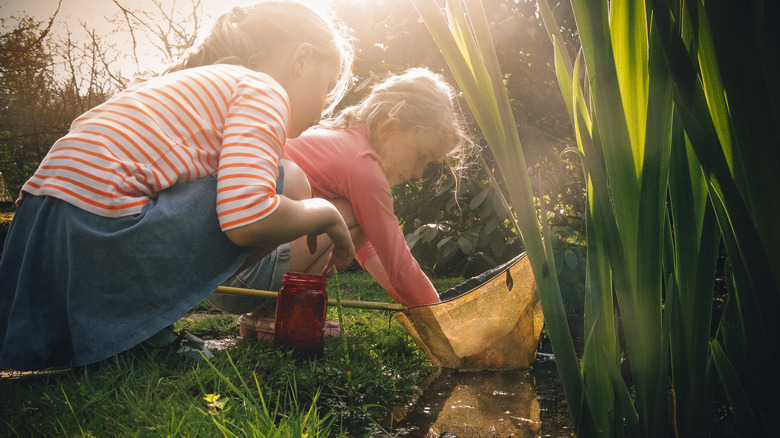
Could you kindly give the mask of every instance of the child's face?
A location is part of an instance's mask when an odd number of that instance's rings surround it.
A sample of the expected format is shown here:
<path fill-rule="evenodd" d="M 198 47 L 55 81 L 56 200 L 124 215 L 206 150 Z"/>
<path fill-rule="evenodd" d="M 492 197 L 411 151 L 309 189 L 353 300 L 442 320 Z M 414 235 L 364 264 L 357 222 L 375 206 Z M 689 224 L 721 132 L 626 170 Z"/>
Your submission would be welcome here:
<path fill-rule="evenodd" d="M 291 120 L 288 138 L 293 138 L 298 136 L 305 130 L 319 122 L 324 108 L 327 96 L 335 87 L 340 76 L 340 66 L 338 62 L 317 58 L 302 74 L 293 86 L 287 90 L 290 98 L 291 110 Z"/>
<path fill-rule="evenodd" d="M 383 166 L 385 174 L 391 187 L 406 181 L 421 178 L 424 171 L 428 164 L 441 159 L 452 150 L 452 145 L 437 136 L 398 131 L 389 140 L 384 149 L 386 151 L 383 157 Z"/>

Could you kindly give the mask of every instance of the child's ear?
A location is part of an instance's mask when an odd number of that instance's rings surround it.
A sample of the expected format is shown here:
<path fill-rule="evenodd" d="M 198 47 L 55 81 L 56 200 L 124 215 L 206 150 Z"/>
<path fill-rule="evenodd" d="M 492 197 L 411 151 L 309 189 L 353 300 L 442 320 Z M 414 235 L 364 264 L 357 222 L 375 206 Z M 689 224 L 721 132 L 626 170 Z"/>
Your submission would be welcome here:
<path fill-rule="evenodd" d="M 309 43 L 302 43 L 296 47 L 293 52 L 291 62 L 291 72 L 294 78 L 304 73 L 307 68 L 313 68 L 314 55 L 316 51 L 313 45 Z"/>
<path fill-rule="evenodd" d="M 401 125 L 399 119 L 392 117 L 394 118 L 389 118 L 384 121 L 379 125 L 378 132 L 381 141 L 387 141 L 392 135 L 401 130 Z"/>

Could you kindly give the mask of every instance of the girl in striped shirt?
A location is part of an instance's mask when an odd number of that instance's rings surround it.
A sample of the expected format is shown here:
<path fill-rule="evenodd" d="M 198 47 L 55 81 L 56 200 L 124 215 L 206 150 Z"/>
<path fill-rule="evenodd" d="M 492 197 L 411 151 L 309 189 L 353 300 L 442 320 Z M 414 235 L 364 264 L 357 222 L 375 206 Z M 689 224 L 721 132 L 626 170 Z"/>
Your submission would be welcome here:
<path fill-rule="evenodd" d="M 175 336 L 165 329 L 207 296 L 246 261 L 263 257 L 282 244 L 308 234 L 313 252 L 317 234 L 325 234 L 336 243 L 323 273 L 346 266 L 355 253 L 349 232 L 336 207 L 321 199 L 301 199 L 296 188 L 307 181 L 298 167 L 281 159 L 286 138 L 296 137 L 319 120 L 327 104 L 336 102 L 348 85 L 353 54 L 349 40 L 335 20 L 328 19 L 297 3 L 269 2 L 235 10 L 219 18 L 207 40 L 162 76 L 134 85 L 76 119 L 67 135 L 57 141 L 23 189 L 0 263 L 0 367 L 21 370 L 84 365 L 113 356 L 151 338 L 157 341 Z"/>

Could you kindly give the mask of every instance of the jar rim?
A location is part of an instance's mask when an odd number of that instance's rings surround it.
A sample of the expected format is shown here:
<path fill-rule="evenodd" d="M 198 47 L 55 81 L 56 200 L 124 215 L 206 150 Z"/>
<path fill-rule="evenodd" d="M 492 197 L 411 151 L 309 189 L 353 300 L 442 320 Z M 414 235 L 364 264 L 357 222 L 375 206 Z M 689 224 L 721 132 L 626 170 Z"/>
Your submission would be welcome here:
<path fill-rule="evenodd" d="M 329 278 L 323 275 L 310 273 L 290 272 L 284 272 L 282 278 L 282 283 L 301 283 L 311 285 L 317 285 L 324 288 Z"/>
<path fill-rule="evenodd" d="M 306 273 L 287 271 L 283 273 L 283 277 L 297 278 L 314 280 L 318 279 L 327 280 L 325 276 L 320 274 Z"/>

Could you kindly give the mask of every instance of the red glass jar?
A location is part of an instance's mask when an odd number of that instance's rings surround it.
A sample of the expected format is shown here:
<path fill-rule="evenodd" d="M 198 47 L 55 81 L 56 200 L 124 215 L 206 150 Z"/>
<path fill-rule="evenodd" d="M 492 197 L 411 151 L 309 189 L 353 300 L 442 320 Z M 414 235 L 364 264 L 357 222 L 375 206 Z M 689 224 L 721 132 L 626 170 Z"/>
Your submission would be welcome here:
<path fill-rule="evenodd" d="M 321 275 L 290 272 L 283 273 L 282 286 L 277 298 L 274 340 L 274 347 L 284 350 L 292 350 L 293 357 L 304 358 L 316 358 L 322 355 L 324 347 L 324 329 L 326 320 L 327 302 L 327 296 L 326 289 L 327 277 Z"/>

